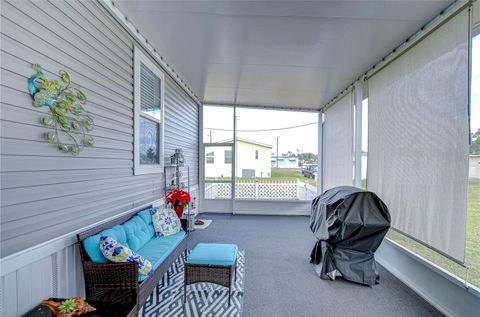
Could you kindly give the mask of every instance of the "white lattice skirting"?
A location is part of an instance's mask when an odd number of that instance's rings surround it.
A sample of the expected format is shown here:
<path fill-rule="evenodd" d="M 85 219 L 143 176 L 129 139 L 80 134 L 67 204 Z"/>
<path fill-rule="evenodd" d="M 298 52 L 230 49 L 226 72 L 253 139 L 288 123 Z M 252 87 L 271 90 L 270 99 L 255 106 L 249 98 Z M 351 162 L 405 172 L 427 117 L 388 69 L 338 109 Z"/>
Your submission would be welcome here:
<path fill-rule="evenodd" d="M 235 185 L 235 198 L 241 200 L 310 200 L 317 196 L 317 188 L 301 181 L 271 181 L 267 182 L 263 181 L 259 182 L 253 181 L 237 181 Z M 232 195 L 232 183 L 208 183 L 205 188 L 205 199 L 231 199 Z"/>

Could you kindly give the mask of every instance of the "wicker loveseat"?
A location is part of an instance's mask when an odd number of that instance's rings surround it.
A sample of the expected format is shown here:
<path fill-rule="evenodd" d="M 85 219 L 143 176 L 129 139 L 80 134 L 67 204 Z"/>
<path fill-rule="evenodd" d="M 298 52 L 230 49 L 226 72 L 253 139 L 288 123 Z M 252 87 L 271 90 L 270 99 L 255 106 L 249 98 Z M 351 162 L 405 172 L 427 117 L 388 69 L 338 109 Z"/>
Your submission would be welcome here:
<path fill-rule="evenodd" d="M 82 232 L 77 236 L 84 273 L 86 296 L 87 300 L 98 301 L 132 303 L 136 304 L 136 311 L 141 307 L 157 285 L 164 274 L 181 253 L 187 251 L 187 236 L 185 231 L 166 237 L 156 238 L 150 214 L 150 208 L 135 211 Z M 149 277 L 138 274 L 138 263 L 116 263 L 110 262 L 101 254 L 99 246 L 101 235 L 109 236 L 151 261 L 155 273 Z"/>

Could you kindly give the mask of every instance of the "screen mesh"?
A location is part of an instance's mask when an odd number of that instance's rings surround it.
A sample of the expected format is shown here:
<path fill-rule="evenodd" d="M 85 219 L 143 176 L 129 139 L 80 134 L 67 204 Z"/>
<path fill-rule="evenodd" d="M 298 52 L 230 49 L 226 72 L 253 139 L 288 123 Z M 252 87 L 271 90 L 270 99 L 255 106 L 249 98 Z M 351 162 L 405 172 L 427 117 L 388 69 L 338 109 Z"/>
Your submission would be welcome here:
<path fill-rule="evenodd" d="M 380 196 L 388 206 L 392 216 L 392 226 L 397 229 L 459 261 L 464 262 L 466 224 L 469 136 L 468 123 L 468 15 L 466 11 L 460 13 L 372 77 L 369 81 L 369 124 L 367 188 Z"/>
<path fill-rule="evenodd" d="M 353 176 L 353 94 L 350 92 L 325 111 L 324 118 L 324 128 L 323 132 L 324 144 L 323 154 L 324 152 L 323 163 L 324 170 L 323 177 L 323 190 L 327 190 L 333 187 L 345 185 L 352 186 Z"/>

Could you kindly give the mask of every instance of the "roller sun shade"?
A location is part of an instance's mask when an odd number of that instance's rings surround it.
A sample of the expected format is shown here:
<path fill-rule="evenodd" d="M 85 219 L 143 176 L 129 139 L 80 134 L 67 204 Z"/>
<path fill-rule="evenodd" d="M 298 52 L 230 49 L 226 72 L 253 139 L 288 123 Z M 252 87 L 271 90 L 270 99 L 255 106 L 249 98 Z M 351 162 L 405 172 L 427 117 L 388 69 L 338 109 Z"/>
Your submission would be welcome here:
<path fill-rule="evenodd" d="M 469 145 L 468 94 L 468 16 L 465 10 L 454 17 L 369 79 L 369 112 L 367 188 L 376 193 L 387 205 L 391 213 L 393 227 L 460 262 L 464 261 L 466 225 Z"/>
<path fill-rule="evenodd" d="M 323 139 L 324 148 L 323 167 L 324 165 L 323 176 L 323 190 L 327 190 L 333 187 L 345 185 L 351 186 L 353 179 L 353 94 L 350 92 L 325 111 L 324 116 Z"/>

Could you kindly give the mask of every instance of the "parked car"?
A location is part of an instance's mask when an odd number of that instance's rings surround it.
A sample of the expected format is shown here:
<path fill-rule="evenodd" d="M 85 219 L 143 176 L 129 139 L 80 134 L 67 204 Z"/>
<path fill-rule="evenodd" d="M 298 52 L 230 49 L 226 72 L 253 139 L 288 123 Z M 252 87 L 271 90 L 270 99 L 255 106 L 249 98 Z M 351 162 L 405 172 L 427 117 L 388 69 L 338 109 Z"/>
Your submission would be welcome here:
<path fill-rule="evenodd" d="M 301 171 L 302 175 L 306 176 L 305 175 L 305 174 L 309 168 L 313 167 L 311 166 L 316 166 L 316 164 L 303 164 L 301 167 Z"/>
<path fill-rule="evenodd" d="M 313 178 L 314 179 L 316 174 L 318 170 L 318 168 L 317 164 L 310 164 L 303 167 L 302 168 L 302 173 L 305 177 L 309 178 Z"/>

